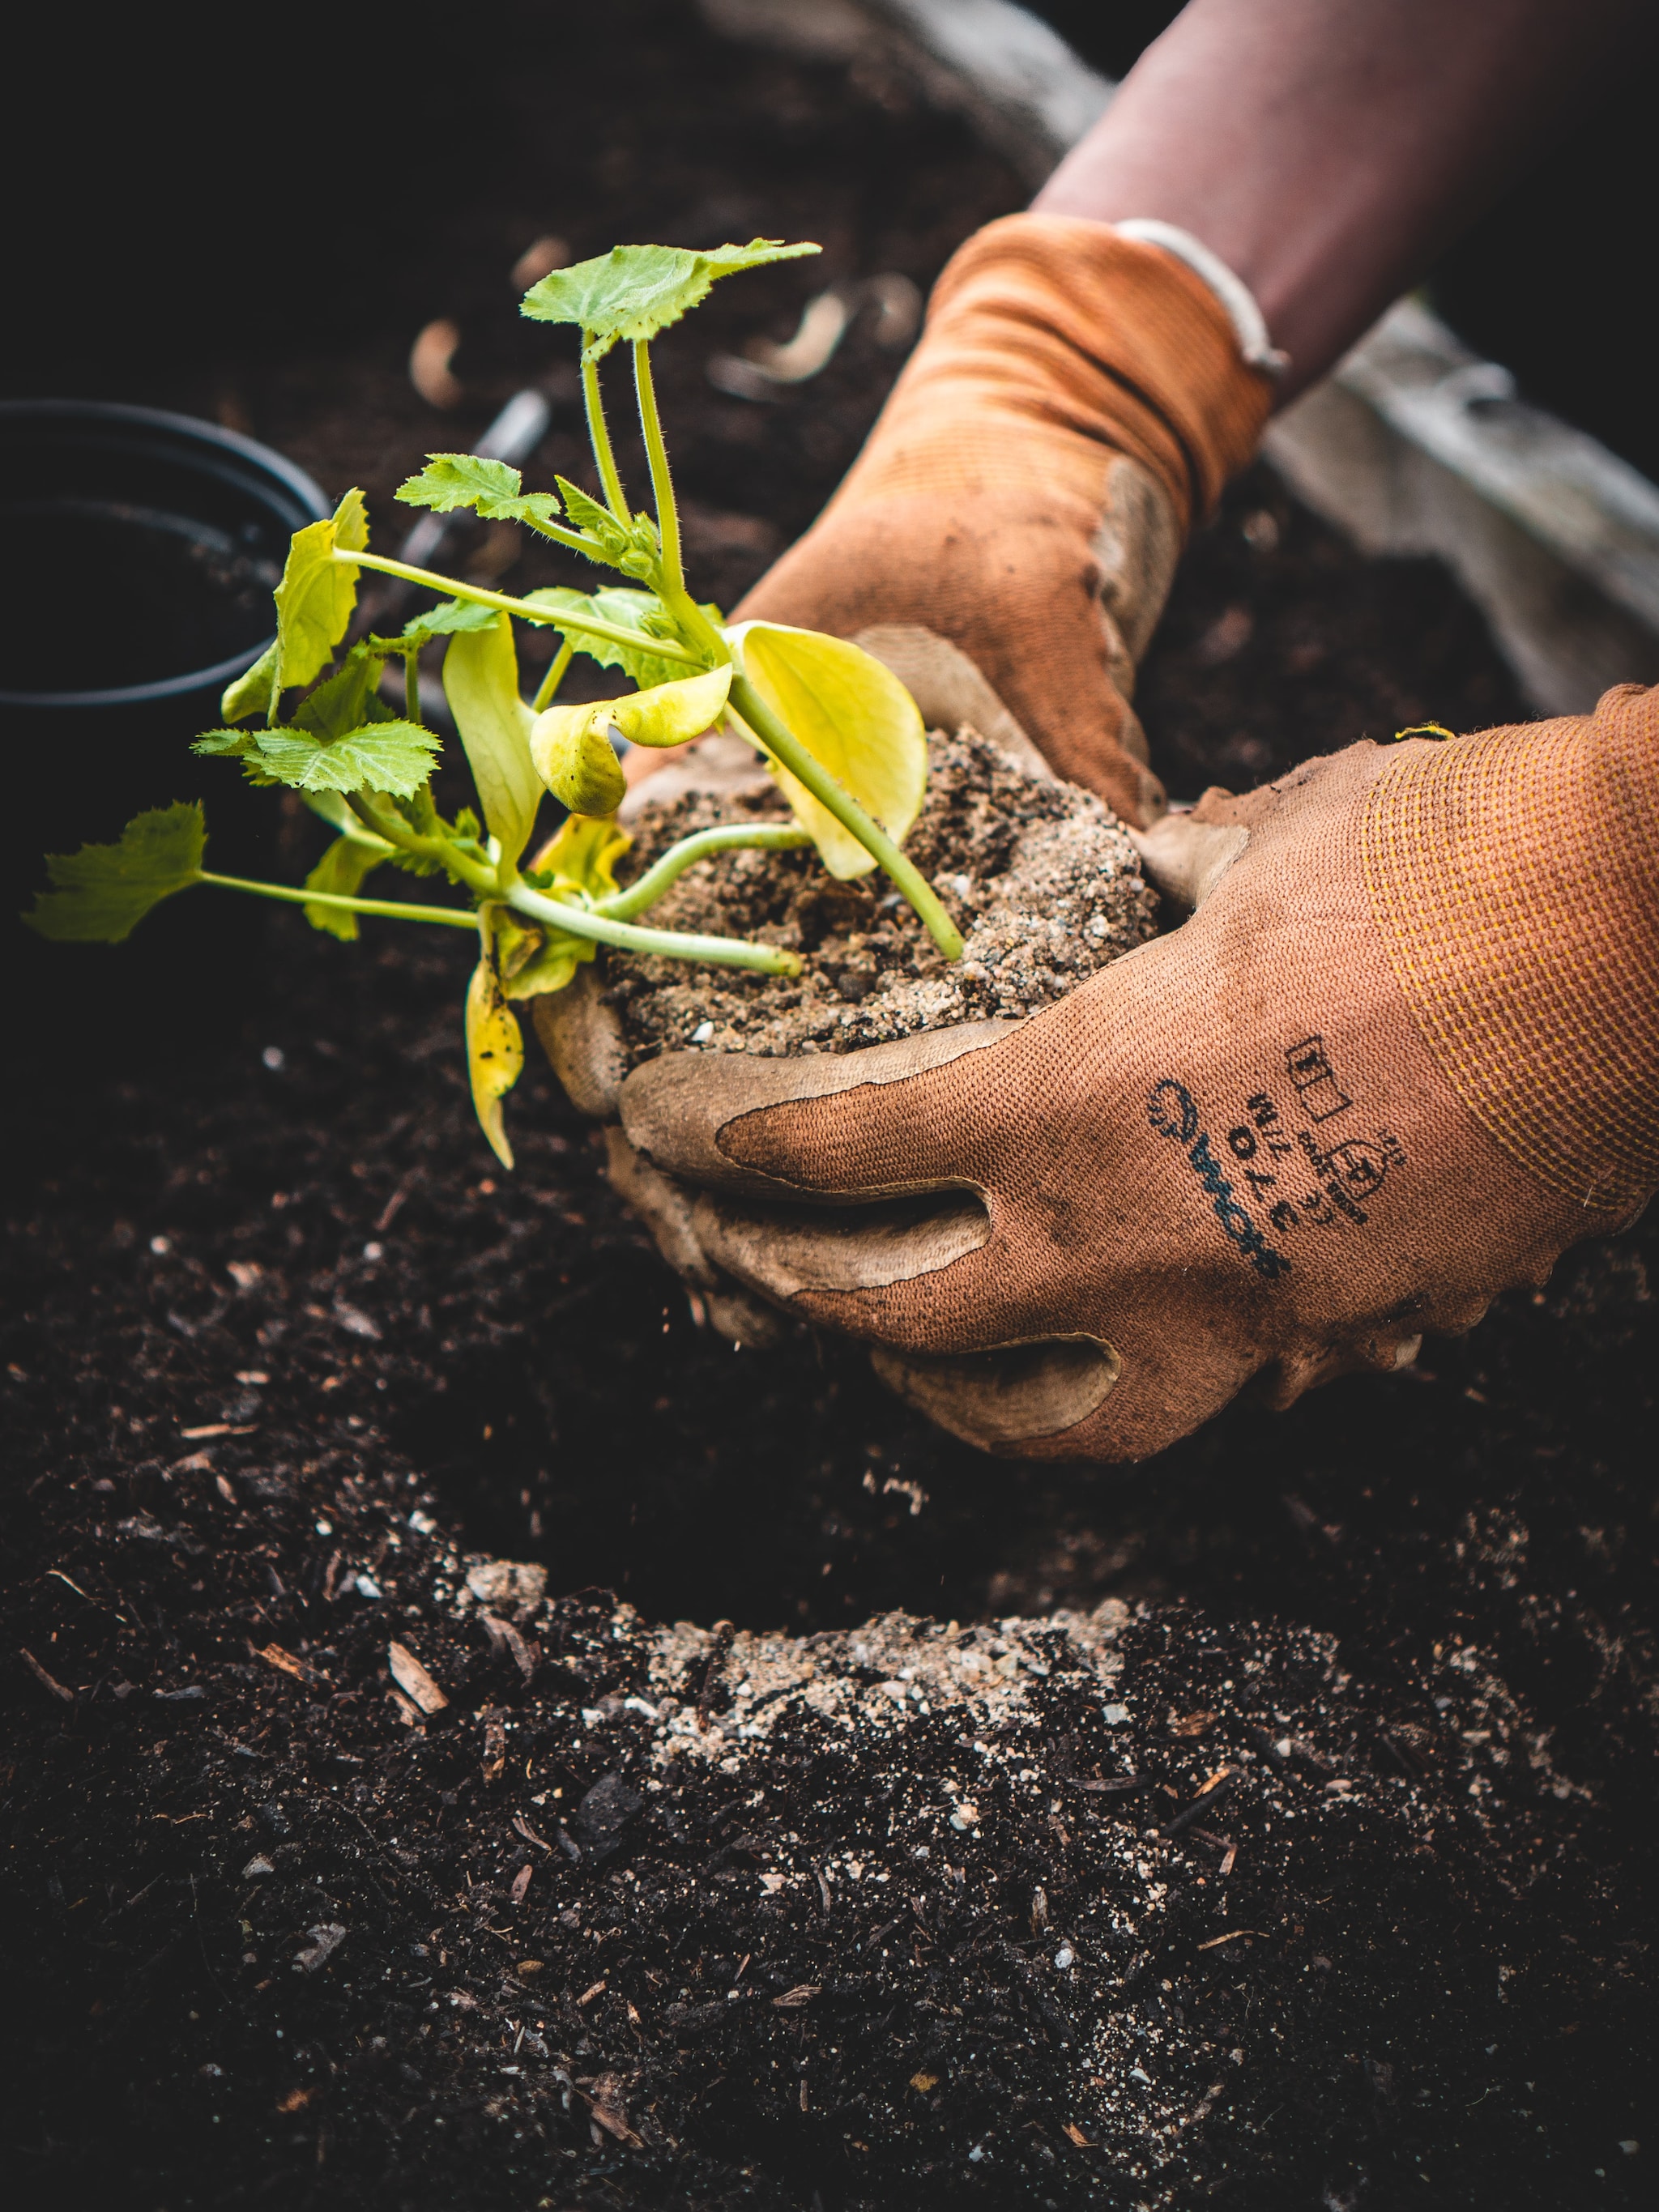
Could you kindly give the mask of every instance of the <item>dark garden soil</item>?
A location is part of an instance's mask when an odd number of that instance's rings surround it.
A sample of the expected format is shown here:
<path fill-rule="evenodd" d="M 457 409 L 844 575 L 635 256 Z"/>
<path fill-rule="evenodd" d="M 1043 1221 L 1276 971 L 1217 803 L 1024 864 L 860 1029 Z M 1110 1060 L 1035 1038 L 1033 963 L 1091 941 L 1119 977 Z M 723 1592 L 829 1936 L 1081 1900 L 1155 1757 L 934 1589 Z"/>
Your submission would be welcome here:
<path fill-rule="evenodd" d="M 1656 1833 L 1651 1232 L 1591 1247 L 1399 1377 L 1346 1381 L 1279 1417 L 1242 1405 L 1154 1462 L 1109 1471 L 997 1463 L 927 1429 L 832 1342 L 735 1352 L 708 1329 L 607 1189 L 595 1141 L 537 1066 L 509 1102 L 520 1171 L 497 1170 L 468 1109 L 459 1038 L 465 948 L 373 930 L 343 948 L 276 915 L 264 997 L 216 1008 L 195 1054 L 57 1083 L 43 1048 L 14 1065 L 6 1316 L 3 2160 L 10 2202 L 165 2211 L 258 2205 L 669 2212 L 955 2206 L 1571 2207 L 1651 2201 Z M 531 183 L 499 163 L 440 223 L 428 292 L 388 261 L 388 337 L 298 361 L 228 355 L 136 395 L 199 406 L 218 387 L 335 490 L 365 477 L 378 501 L 427 447 L 464 443 L 546 349 L 513 320 L 506 269 L 530 237 L 826 235 L 830 274 L 932 273 L 958 235 L 1019 198 L 1013 179 L 902 88 L 716 48 L 678 7 L 637 4 L 582 33 L 627 40 L 643 88 L 554 145 Z M 1475 616 L 1436 567 L 1363 562 L 1255 473 L 1189 553 L 1138 702 L 1172 788 L 1249 783 L 1313 752 L 1429 718 L 1469 728 L 1520 711 Z M 819 276 L 735 283 L 662 351 L 667 418 L 700 522 L 700 581 L 728 604 L 820 501 L 857 446 L 893 366 L 861 330 L 823 377 L 771 406 L 716 395 L 703 360 L 791 317 Z M 463 321 L 470 413 L 436 416 L 399 380 L 410 327 L 441 312 Z M 576 460 L 568 412 L 528 476 Z"/>

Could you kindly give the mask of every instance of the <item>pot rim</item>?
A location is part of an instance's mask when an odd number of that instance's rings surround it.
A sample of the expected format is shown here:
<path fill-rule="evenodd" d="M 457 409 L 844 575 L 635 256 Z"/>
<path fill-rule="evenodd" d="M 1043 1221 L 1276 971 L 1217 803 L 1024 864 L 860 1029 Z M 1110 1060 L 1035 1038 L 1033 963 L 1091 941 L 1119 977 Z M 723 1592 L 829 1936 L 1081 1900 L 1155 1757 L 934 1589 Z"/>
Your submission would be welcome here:
<path fill-rule="evenodd" d="M 313 521 L 325 520 L 332 510 L 319 486 L 307 472 L 274 449 L 250 437 L 201 418 L 129 403 L 76 399 L 20 399 L 0 402 L 0 428 L 32 418 L 123 425 L 169 434 L 188 446 L 214 449 L 239 459 L 287 489 Z M 208 667 L 140 684 L 81 691 L 15 691 L 0 688 L 0 707 L 76 709 L 118 707 L 156 702 L 228 684 L 251 666 L 274 639 L 275 630 L 258 643 Z"/>

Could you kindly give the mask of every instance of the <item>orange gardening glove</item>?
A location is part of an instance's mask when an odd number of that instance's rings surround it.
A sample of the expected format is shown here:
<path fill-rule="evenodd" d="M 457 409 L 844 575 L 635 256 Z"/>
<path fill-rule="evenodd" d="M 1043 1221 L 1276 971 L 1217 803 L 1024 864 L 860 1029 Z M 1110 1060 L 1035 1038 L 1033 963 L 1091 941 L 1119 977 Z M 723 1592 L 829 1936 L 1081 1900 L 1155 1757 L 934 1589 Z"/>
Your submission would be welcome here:
<path fill-rule="evenodd" d="M 1165 807 L 1130 700 L 1137 664 L 1163 607 L 1177 556 L 1192 524 L 1211 511 L 1226 479 L 1252 453 L 1271 402 L 1269 378 L 1245 364 L 1230 315 L 1204 281 L 1170 252 L 1086 219 L 1022 214 L 991 223 L 961 247 L 935 285 L 924 334 L 853 469 L 821 518 L 748 596 L 736 613 L 859 637 L 908 684 L 929 723 L 953 727 L 964 720 L 1018 749 L 1022 732 L 1060 775 L 1097 791 L 1130 823 L 1147 826 Z"/>
<path fill-rule="evenodd" d="M 1194 848 L 1203 902 L 1193 917 L 1022 1024 L 987 1024 L 849 1054 L 792 1061 L 678 1054 L 638 1069 L 621 1089 L 623 1130 L 647 1161 L 705 1189 L 692 1212 L 706 1260 L 789 1311 L 874 1342 L 880 1371 L 946 1426 L 982 1445 L 1028 1455 L 1134 1459 L 1191 1431 L 1256 1376 L 1279 1406 L 1334 1374 L 1408 1363 L 1424 1330 L 1465 1331 L 1506 1285 L 1541 1282 L 1569 1243 L 1627 1224 L 1659 1181 L 1659 691 L 1613 690 L 1594 714 L 1448 741 L 1354 745 L 1239 802 L 1212 793 L 1193 817 L 1168 817 L 1148 846 Z"/>
<path fill-rule="evenodd" d="M 1211 511 L 1227 478 L 1252 453 L 1270 406 L 1271 381 L 1245 363 L 1228 313 L 1204 282 L 1171 253 L 1085 219 L 1024 214 L 991 223 L 961 247 L 937 282 L 924 333 L 854 466 L 819 520 L 750 594 L 738 613 L 866 638 L 915 690 L 930 722 L 976 718 L 949 673 L 960 653 L 1060 775 L 1097 791 L 1127 822 L 1146 827 L 1166 805 L 1130 702 L 1137 664 L 1162 611 L 1177 556 L 1192 525 Z"/>

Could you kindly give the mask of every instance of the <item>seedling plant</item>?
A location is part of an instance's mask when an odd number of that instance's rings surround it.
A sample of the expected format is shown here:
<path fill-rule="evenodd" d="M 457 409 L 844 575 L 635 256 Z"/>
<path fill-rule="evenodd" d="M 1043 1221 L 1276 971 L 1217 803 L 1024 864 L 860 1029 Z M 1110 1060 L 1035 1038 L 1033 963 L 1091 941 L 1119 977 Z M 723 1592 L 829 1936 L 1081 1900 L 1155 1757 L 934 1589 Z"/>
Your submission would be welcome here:
<path fill-rule="evenodd" d="M 349 491 L 332 516 L 295 534 L 277 591 L 276 641 L 222 697 L 225 726 L 196 740 L 195 751 L 234 759 L 256 786 L 293 788 L 337 834 L 302 886 L 236 878 L 206 869 L 204 810 L 184 802 L 137 816 L 112 843 L 47 857 L 49 887 L 26 919 L 49 939 L 118 942 L 164 898 L 203 884 L 301 905 L 313 927 L 350 941 L 362 915 L 475 932 L 481 951 L 465 996 L 465 1041 L 473 1098 L 483 1130 L 504 1165 L 513 1165 L 501 1104 L 524 1064 L 516 1003 L 567 988 L 600 946 L 788 976 L 801 970 L 796 954 L 772 945 L 650 927 L 642 918 L 685 870 L 724 851 L 815 846 L 829 872 L 844 879 L 883 868 L 948 959 L 960 956 L 962 940 L 934 891 L 901 849 L 926 788 L 926 736 L 915 703 L 886 667 L 844 639 L 763 622 L 727 625 L 716 607 L 694 600 L 684 575 L 679 519 L 653 381 L 650 343 L 731 273 L 819 250 L 762 240 L 708 252 L 628 246 L 544 277 L 521 303 L 526 316 L 579 328 L 586 419 L 601 500 L 560 476 L 556 492 L 523 492 L 520 471 L 495 459 L 437 453 L 397 495 L 412 506 L 514 521 L 628 580 L 586 592 L 560 586 L 514 598 L 373 553 L 362 495 Z M 757 747 L 789 801 L 793 823 L 719 826 L 682 839 L 635 882 L 618 886 L 615 870 L 629 841 L 615 819 L 626 786 L 611 732 L 643 746 L 672 746 L 725 724 Z M 618 471 L 601 391 L 600 366 L 617 344 L 628 345 L 653 496 L 650 509 L 630 507 Z M 443 742 L 422 718 L 419 655 L 434 639 L 447 640 L 441 679 L 478 802 L 446 819 L 431 789 Z M 348 644 L 364 569 L 441 595 L 393 637 L 371 634 Z M 576 652 L 624 674 L 636 691 L 594 704 L 560 704 L 556 695 Z M 365 895 L 368 878 L 386 867 L 448 878 L 465 902 L 425 903 Z M 558 647 L 532 702 L 521 694 L 514 623 L 554 631 Z M 568 810 L 558 832 L 529 854 L 538 814 L 548 792 Z M 403 711 L 381 696 L 386 664 L 403 662 Z"/>

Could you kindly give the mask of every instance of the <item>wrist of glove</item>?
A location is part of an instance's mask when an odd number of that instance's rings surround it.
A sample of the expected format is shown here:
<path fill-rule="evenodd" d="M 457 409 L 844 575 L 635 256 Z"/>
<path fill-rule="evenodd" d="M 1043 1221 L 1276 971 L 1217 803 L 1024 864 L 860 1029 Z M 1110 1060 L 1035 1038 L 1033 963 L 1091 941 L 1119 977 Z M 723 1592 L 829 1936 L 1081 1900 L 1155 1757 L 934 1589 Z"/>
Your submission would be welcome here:
<path fill-rule="evenodd" d="M 959 250 L 934 287 L 927 326 L 862 453 L 821 518 L 756 587 L 737 613 L 855 637 L 896 670 L 933 726 L 953 729 L 965 720 L 1018 754 L 1035 747 L 1058 774 L 1098 792 L 1129 824 L 1150 825 L 1166 806 L 1132 703 L 1136 667 L 1164 605 L 1181 544 L 1255 446 L 1271 401 L 1272 379 L 1246 359 L 1235 324 L 1215 289 L 1173 252 L 1095 222 L 1024 214 L 989 224 Z"/>
<path fill-rule="evenodd" d="M 1278 1405 L 1334 1375 L 1407 1363 L 1425 1330 L 1463 1331 L 1507 1285 L 1541 1282 L 1566 1244 L 1626 1220 L 1659 1180 L 1659 694 L 1611 693 L 1594 716 L 1437 744 L 1353 746 L 1240 802 L 1212 793 L 1194 816 L 1158 833 L 1203 895 L 1193 917 L 1027 1022 L 945 1031 L 857 1054 L 794 1061 L 678 1054 L 638 1069 L 615 1092 L 629 1152 L 673 1189 L 698 1266 L 790 1313 L 870 1342 L 881 1372 L 944 1425 L 987 1448 L 1029 1455 L 1135 1459 L 1194 1428 L 1255 1377 Z"/>

